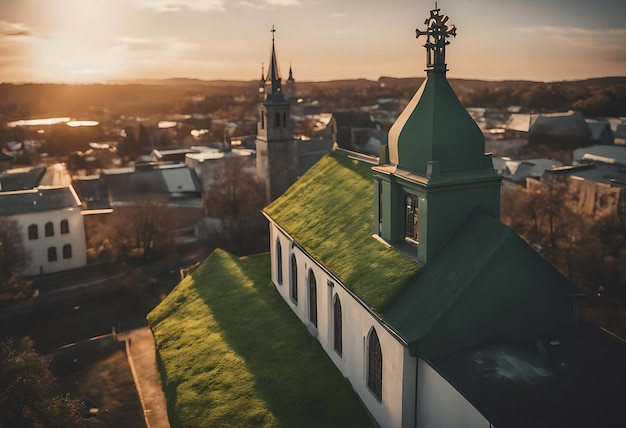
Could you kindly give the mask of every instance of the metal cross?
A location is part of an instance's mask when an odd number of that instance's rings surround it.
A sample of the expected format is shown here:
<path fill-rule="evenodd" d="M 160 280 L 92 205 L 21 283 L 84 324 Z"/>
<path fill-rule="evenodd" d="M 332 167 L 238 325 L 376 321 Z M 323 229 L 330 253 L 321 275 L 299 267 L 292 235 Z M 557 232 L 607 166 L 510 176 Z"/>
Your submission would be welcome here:
<path fill-rule="evenodd" d="M 440 10 L 437 7 L 437 3 L 435 3 L 435 8 L 430 11 L 430 17 L 426 19 L 424 23 L 427 27 L 424 32 L 416 28 L 416 39 L 423 35 L 427 36 L 426 44 L 422 45 L 426 48 L 427 58 L 427 67 L 442 70 L 446 70 L 445 57 L 445 46 L 451 42 L 447 39 L 451 36 L 456 37 L 456 27 L 453 25 L 447 25 L 448 16 L 438 14 Z"/>
<path fill-rule="evenodd" d="M 275 27 L 273 26 L 275 25 L 273 25 L 271 30 L 270 30 L 272 33 L 272 41 L 274 41 L 274 34 L 276 31 Z"/>

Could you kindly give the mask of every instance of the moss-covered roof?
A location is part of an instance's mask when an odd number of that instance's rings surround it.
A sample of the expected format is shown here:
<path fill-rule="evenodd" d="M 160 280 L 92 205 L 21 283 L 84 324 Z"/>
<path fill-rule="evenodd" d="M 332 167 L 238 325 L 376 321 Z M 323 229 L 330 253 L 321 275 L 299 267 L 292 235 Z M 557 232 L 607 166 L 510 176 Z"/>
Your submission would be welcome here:
<path fill-rule="evenodd" d="M 189 276 L 184 279 L 148 316 L 161 365 L 170 421 L 173 427 L 198 427 L 202 426 L 229 427 L 317 427 L 372 426 L 369 418 L 353 393 L 350 385 L 336 369 L 316 340 L 310 335 L 271 285 L 269 254 L 264 254 L 240 259 L 217 249 Z"/>
<path fill-rule="evenodd" d="M 339 279 L 346 287 L 357 295 L 377 313 L 382 313 L 420 269 L 421 265 L 396 249 L 387 246 L 372 237 L 374 218 L 372 164 L 332 151 L 311 168 L 279 198 L 265 208 L 264 212 L 295 240 L 304 250 Z"/>

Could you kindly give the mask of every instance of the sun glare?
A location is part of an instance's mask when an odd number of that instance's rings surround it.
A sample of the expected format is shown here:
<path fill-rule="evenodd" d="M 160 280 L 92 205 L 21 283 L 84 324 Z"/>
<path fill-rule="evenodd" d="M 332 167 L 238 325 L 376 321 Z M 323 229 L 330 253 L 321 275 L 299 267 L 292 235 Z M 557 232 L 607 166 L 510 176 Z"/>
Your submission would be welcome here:
<path fill-rule="evenodd" d="M 44 7 L 48 24 L 51 29 L 39 46 L 39 52 L 34 56 L 43 74 L 40 79 L 50 81 L 81 82 L 101 80 L 120 68 L 121 64 L 119 59 L 109 47 L 112 39 L 116 37 L 116 17 L 114 3 L 101 0 L 84 1 L 80 0 L 62 0 L 53 2 L 46 2 Z"/>

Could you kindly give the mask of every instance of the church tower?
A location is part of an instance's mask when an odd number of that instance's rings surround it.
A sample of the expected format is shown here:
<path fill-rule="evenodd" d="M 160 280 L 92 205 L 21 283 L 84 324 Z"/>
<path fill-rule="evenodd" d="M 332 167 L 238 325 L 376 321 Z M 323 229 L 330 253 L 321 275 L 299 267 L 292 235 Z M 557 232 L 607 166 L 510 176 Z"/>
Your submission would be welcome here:
<path fill-rule="evenodd" d="M 256 158 L 257 174 L 265 184 L 267 202 L 272 201 L 282 194 L 296 180 L 298 159 L 296 143 L 294 139 L 290 123 L 290 104 L 285 98 L 282 87 L 281 77 L 276 55 L 274 34 L 276 30 L 272 26 L 272 48 L 269 66 L 265 80 L 267 84 L 265 92 L 265 100 L 259 105 L 259 121 L 257 126 L 256 149 Z"/>
<path fill-rule="evenodd" d="M 493 169 L 491 155 L 485 153 L 485 142 L 483 134 L 457 97 L 446 78 L 445 48 L 451 36 L 456 36 L 456 27 L 447 24 L 448 18 L 435 6 L 426 22 L 426 31 L 416 30 L 417 37 L 426 36 L 427 78 L 389 131 L 388 145 L 381 147 L 379 166 L 374 167 L 375 201 L 375 233 L 391 244 L 406 243 L 416 250 L 418 260 L 425 264 L 452 235 L 478 205 L 499 219 L 501 177 Z"/>
<path fill-rule="evenodd" d="M 285 95 L 286 99 L 291 100 L 293 100 L 297 98 L 296 88 L 296 84 L 295 80 L 293 76 L 293 72 L 291 64 L 290 63 L 289 71 L 289 75 L 287 81 L 286 80 Z"/>

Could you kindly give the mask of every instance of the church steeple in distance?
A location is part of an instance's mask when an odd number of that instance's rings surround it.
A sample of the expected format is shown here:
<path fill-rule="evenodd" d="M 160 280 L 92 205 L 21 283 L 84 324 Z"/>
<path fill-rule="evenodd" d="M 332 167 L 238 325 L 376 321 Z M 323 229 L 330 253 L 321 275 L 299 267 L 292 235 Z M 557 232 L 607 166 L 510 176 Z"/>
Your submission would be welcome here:
<path fill-rule="evenodd" d="M 280 101 L 284 101 L 284 97 L 282 87 L 282 79 L 279 66 L 278 64 L 275 46 L 275 34 L 276 30 L 273 25 L 271 30 L 272 34 L 272 48 L 268 71 L 267 73 L 266 80 L 269 84 L 270 88 L 267 92 L 267 98 L 273 97 L 273 102 Z"/>

